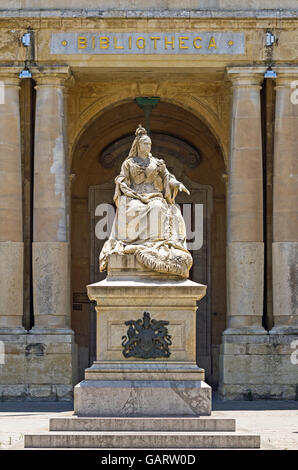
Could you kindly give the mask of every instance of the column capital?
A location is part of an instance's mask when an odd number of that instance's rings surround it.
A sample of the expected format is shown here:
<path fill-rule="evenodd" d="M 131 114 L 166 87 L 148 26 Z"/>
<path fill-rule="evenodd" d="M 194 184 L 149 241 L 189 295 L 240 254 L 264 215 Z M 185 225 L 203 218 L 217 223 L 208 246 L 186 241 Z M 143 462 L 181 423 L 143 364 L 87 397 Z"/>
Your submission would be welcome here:
<path fill-rule="evenodd" d="M 263 66 L 252 66 L 250 67 L 227 67 L 226 72 L 227 76 L 232 83 L 232 87 L 241 87 L 245 88 L 256 87 L 261 87 L 262 83 L 264 79 L 264 74 L 267 68 Z"/>
<path fill-rule="evenodd" d="M 276 87 L 281 87 L 279 86 L 287 87 L 291 87 L 292 82 L 294 81 L 298 81 L 298 67 L 296 66 L 275 66 L 274 69 L 277 75 L 276 80 Z M 292 88 L 296 88 L 295 86 Z"/>
<path fill-rule="evenodd" d="M 1 65 L 0 68 L 0 82 L 4 82 L 5 86 L 17 86 L 17 88 L 20 84 L 20 80 L 19 75 L 22 70 L 22 67 L 14 66 Z"/>
<path fill-rule="evenodd" d="M 30 69 L 32 76 L 36 83 L 36 87 L 44 86 L 49 87 L 63 87 L 67 85 L 71 81 L 72 77 L 71 70 L 69 66 L 47 66 L 43 67 L 31 67 Z"/>

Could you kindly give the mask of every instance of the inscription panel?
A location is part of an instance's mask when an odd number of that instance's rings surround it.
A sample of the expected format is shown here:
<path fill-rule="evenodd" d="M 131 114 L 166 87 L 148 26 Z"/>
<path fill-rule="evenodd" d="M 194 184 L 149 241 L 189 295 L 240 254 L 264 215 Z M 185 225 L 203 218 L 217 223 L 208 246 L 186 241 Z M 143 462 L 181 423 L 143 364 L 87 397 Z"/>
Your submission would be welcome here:
<path fill-rule="evenodd" d="M 169 32 L 135 33 L 125 32 L 121 33 L 111 32 L 63 32 L 61 33 L 52 33 L 51 38 L 51 54 L 99 54 L 103 55 L 116 54 L 150 54 L 154 55 L 189 54 L 193 55 L 210 54 L 245 54 L 245 38 L 243 32 Z"/>

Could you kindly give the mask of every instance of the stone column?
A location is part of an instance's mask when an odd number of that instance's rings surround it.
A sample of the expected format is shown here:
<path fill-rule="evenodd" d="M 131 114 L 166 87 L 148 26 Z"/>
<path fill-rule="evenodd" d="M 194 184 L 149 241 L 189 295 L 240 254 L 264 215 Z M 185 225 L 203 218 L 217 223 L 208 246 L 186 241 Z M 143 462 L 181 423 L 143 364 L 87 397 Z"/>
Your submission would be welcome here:
<path fill-rule="evenodd" d="M 33 292 L 34 326 L 29 332 L 26 350 L 26 379 L 28 383 L 28 394 L 36 399 L 61 400 L 71 400 L 73 395 L 74 336 L 70 326 L 70 302 L 69 221 L 68 203 L 69 195 L 69 175 L 67 155 L 67 136 L 65 118 L 65 98 L 64 89 L 70 74 L 69 67 L 65 66 L 31 68 L 36 85 L 36 105 L 34 155 L 34 192 L 32 260 L 33 272 Z"/>
<path fill-rule="evenodd" d="M 276 99 L 274 153 L 273 200 L 273 244 L 272 248 L 273 262 L 273 304 L 274 326 L 270 334 L 298 334 L 297 287 L 298 278 L 297 269 L 298 245 L 298 187 L 297 160 L 298 138 L 298 67 L 276 67 L 277 76 L 276 83 Z"/>
<path fill-rule="evenodd" d="M 21 157 L 20 117 L 19 98 L 19 68 L 2 66 L 0 70 L 0 275 L 1 279 L 0 286 L 0 334 L 20 334 L 26 332 L 22 326 L 23 314 L 23 233 L 22 206 L 22 180 Z"/>
<path fill-rule="evenodd" d="M 227 216 L 227 299 L 228 303 L 227 322 L 227 329 L 224 334 L 264 334 L 262 326 L 263 301 L 264 254 L 263 231 L 263 199 L 262 176 L 262 148 L 260 92 L 265 69 L 261 67 L 244 67 L 242 68 L 229 68 L 227 72 L 232 84 L 233 95 L 232 100 L 231 132 L 229 172 Z"/>
<path fill-rule="evenodd" d="M 228 68 L 228 75 L 232 82 L 233 97 L 231 123 L 231 136 L 228 185 L 227 224 L 227 328 L 223 334 L 220 357 L 220 374 L 219 393 L 223 398 L 238 400 L 260 398 L 280 393 L 271 387 L 271 365 L 273 362 L 269 342 L 269 335 L 262 326 L 263 306 L 264 264 L 263 219 L 262 149 L 260 92 L 265 70 L 263 67 Z M 269 369 L 270 373 L 263 373 Z"/>
<path fill-rule="evenodd" d="M 289 68 L 283 72 L 278 70 L 275 141 L 274 176 L 273 292 L 274 314 L 275 327 L 269 333 L 262 328 L 263 288 L 262 172 L 261 126 L 260 115 L 260 85 L 264 70 L 255 68 L 243 69 L 243 73 L 236 69 L 229 69 L 229 75 L 233 77 L 233 111 L 229 187 L 228 228 L 228 285 L 229 307 L 228 329 L 224 332 L 221 349 L 220 388 L 220 395 L 227 399 L 295 399 L 298 379 L 297 366 L 292 359 L 293 350 L 291 346 L 298 337 L 289 333 L 297 331 L 294 288 L 295 284 L 295 249 L 297 251 L 297 211 L 295 196 L 297 192 L 297 175 L 295 186 L 294 165 L 297 149 L 298 109 L 291 101 L 291 95 L 294 90 L 290 86 L 291 81 L 297 76 L 297 69 Z"/>
<path fill-rule="evenodd" d="M 54 329 L 55 333 L 68 331 L 70 327 L 70 280 L 69 257 L 68 199 L 69 177 L 67 154 L 67 142 L 64 105 L 65 101 L 64 92 L 65 83 L 69 76 L 69 67 L 53 67 L 34 72 L 33 76 L 36 82 L 36 110 L 35 133 L 34 166 L 34 187 L 33 276 L 34 312 L 35 325 L 33 331 Z"/>

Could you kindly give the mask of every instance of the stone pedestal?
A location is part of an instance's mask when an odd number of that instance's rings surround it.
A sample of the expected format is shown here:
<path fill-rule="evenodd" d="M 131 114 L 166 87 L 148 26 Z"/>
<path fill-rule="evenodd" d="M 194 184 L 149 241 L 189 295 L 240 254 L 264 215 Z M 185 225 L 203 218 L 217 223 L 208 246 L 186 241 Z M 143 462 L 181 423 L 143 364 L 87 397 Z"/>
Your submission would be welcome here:
<path fill-rule="evenodd" d="M 150 279 L 147 271 L 135 259 L 133 255 L 111 255 L 109 264 L 110 269 L 106 280 L 88 286 L 88 295 L 91 300 L 96 301 L 97 321 L 97 359 L 91 367 L 85 371 L 85 380 L 75 387 L 75 413 L 80 416 L 188 416 L 209 415 L 211 411 L 211 389 L 204 381 L 204 370 L 199 368 L 196 362 L 196 302 L 206 294 L 206 286 L 195 283 L 189 280 L 165 279 L 164 275 L 150 272 Z M 143 312 L 149 312 L 151 320 L 156 321 L 162 320 L 169 322 L 167 327 L 171 340 L 169 357 L 124 357 L 123 337 L 128 336 L 128 326 L 124 323 L 131 320 L 143 322 Z"/>
<path fill-rule="evenodd" d="M 74 417 L 50 420 L 49 432 L 24 435 L 24 448 L 136 448 L 160 449 L 225 448 L 260 448 L 260 436 L 235 432 L 235 420 L 224 420 L 200 415 L 211 415 L 211 387 L 204 382 L 204 370 L 198 367 L 195 361 L 196 302 L 206 294 L 206 287 L 188 280 L 166 279 L 161 275 L 146 270 L 130 255 L 121 256 L 111 255 L 109 261 L 108 279 L 88 286 L 88 297 L 97 303 L 97 360 L 85 373 L 85 379 L 75 387 L 75 404 Z M 144 310 L 150 313 L 152 321 L 164 320 L 169 322 L 166 326 L 171 339 L 169 357 L 143 358 L 123 356 L 123 336 L 132 338 L 132 331 L 128 335 L 126 321 L 142 319 Z"/>

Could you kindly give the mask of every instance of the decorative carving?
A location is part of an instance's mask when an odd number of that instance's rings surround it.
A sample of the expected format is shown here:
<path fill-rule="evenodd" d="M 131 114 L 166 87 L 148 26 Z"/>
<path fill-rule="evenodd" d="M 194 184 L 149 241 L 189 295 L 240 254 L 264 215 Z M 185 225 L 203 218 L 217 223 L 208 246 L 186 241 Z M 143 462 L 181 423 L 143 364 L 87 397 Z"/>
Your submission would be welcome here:
<path fill-rule="evenodd" d="M 123 354 L 125 358 L 136 357 L 144 359 L 162 357 L 169 357 L 171 353 L 168 348 L 172 343 L 171 338 L 166 327 L 169 323 L 168 321 L 156 320 L 150 318 L 150 312 L 144 312 L 143 317 L 143 321 L 142 319 L 126 321 L 125 323 L 128 327 L 127 336 L 122 336 L 122 346 L 124 347 Z"/>

